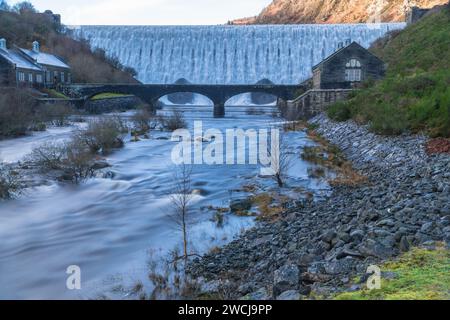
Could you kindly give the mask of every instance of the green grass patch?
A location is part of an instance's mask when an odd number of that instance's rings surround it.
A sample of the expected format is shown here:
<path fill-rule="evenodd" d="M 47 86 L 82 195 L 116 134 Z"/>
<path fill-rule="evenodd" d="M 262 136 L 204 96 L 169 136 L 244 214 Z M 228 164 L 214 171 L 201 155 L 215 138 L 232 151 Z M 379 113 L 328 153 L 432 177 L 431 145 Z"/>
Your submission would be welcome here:
<path fill-rule="evenodd" d="M 57 91 L 53 89 L 47 89 L 46 92 L 51 98 L 66 99 L 66 100 L 69 99 L 67 96 L 62 93 Z"/>
<path fill-rule="evenodd" d="M 450 49 L 450 14 L 447 10 L 427 17 L 415 24 L 408 27 L 391 40 L 383 48 L 376 48 L 376 54 L 383 58 L 388 65 L 386 78 L 376 83 L 367 85 L 350 97 L 348 101 L 336 103 L 328 109 L 328 116 L 337 121 L 352 119 L 361 124 L 369 124 L 371 130 L 376 133 L 386 135 L 394 135 L 406 132 L 418 132 L 423 131 L 434 137 L 450 137 Z"/>
<path fill-rule="evenodd" d="M 96 95 L 91 98 L 93 100 L 94 100 L 110 99 L 117 98 L 129 97 L 133 95 L 120 94 L 116 93 L 102 93 L 97 95 Z"/>
<path fill-rule="evenodd" d="M 398 276 L 396 279 L 390 280 L 382 279 L 380 290 L 364 290 L 339 294 L 333 298 L 339 300 L 446 300 L 450 299 L 450 251 L 442 245 L 435 250 L 431 250 L 415 248 L 402 256 L 396 261 L 386 263 L 382 267 L 383 271 L 395 272 Z"/>

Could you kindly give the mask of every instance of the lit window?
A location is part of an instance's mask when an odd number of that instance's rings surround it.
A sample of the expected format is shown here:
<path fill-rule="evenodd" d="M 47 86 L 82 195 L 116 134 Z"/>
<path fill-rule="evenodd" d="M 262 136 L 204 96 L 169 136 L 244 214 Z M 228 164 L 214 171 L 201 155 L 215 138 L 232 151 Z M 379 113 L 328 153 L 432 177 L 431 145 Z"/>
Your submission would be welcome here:
<path fill-rule="evenodd" d="M 346 81 L 351 82 L 360 82 L 362 79 L 362 74 L 361 63 L 356 59 L 352 59 L 346 63 L 345 75 Z"/>
<path fill-rule="evenodd" d="M 36 74 L 36 82 L 38 83 L 42 83 L 43 82 L 43 78 L 42 75 L 38 74 L 37 76 Z"/>

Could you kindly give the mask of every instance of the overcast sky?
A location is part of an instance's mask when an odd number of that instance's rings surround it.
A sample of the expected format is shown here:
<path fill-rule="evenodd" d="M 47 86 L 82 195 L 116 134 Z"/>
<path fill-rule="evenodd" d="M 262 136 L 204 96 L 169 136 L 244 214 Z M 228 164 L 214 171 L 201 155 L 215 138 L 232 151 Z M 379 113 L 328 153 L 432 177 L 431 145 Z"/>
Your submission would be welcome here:
<path fill-rule="evenodd" d="M 49 9 L 56 13 L 60 13 L 64 24 L 71 25 L 96 24 L 133 25 L 198 25 L 223 24 L 233 19 L 257 15 L 272 0 L 124 0 L 72 0 L 68 1 L 46 0 L 30 0 L 40 12 Z M 10 5 L 21 1 L 7 0 Z"/>

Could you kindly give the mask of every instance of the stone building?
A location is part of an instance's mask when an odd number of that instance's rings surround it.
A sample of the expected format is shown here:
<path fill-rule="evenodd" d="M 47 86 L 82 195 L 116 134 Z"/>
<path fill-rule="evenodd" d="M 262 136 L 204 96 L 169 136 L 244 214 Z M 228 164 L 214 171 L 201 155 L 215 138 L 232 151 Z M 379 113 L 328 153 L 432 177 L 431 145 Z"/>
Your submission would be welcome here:
<path fill-rule="evenodd" d="M 7 44 L 5 39 L 0 39 L 0 83 L 4 86 L 23 86 L 46 87 L 52 87 L 59 84 L 68 84 L 72 82 L 71 69 L 62 59 L 52 54 L 41 52 L 38 41 L 33 42 L 33 47 L 31 50 L 15 47 L 7 49 Z"/>
<path fill-rule="evenodd" d="M 20 51 L 13 49 L 7 49 L 6 39 L 0 39 L 0 85 L 5 86 L 29 86 L 44 85 L 44 70 L 36 63 L 22 54 Z"/>
<path fill-rule="evenodd" d="M 43 70 L 45 74 L 45 82 L 46 86 L 52 86 L 60 84 L 67 84 L 71 83 L 72 77 L 70 68 L 63 60 L 63 59 L 52 54 L 46 53 L 40 51 L 40 46 L 38 42 L 34 40 L 32 50 L 23 49 L 21 48 L 19 49 L 22 53 L 30 58 L 40 65 Z"/>
<path fill-rule="evenodd" d="M 357 88 L 362 81 L 370 79 L 376 80 L 382 78 L 385 73 L 385 67 L 384 62 L 356 42 L 347 41 L 346 46 L 341 43 L 337 51 L 315 66 L 313 68 L 313 89 L 346 89 Z"/>

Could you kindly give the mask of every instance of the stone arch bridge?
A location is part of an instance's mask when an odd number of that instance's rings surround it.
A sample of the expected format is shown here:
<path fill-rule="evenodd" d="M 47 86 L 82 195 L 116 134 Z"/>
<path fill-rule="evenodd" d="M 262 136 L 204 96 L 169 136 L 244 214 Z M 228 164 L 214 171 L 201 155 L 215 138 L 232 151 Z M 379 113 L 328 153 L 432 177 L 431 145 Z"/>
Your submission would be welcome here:
<path fill-rule="evenodd" d="M 80 99 L 82 103 L 87 101 L 94 96 L 103 93 L 109 93 L 128 94 L 136 96 L 152 106 L 156 106 L 159 99 L 169 94 L 178 93 L 195 93 L 203 95 L 209 98 L 214 103 L 214 117 L 220 118 L 225 116 L 225 103 L 231 98 L 237 95 L 247 93 L 263 93 L 273 95 L 285 101 L 294 99 L 300 90 L 304 90 L 304 86 L 300 85 L 235 85 L 219 84 L 215 85 L 181 84 L 89 84 L 72 84 L 74 85 L 63 86 L 61 91 L 72 98 Z"/>

